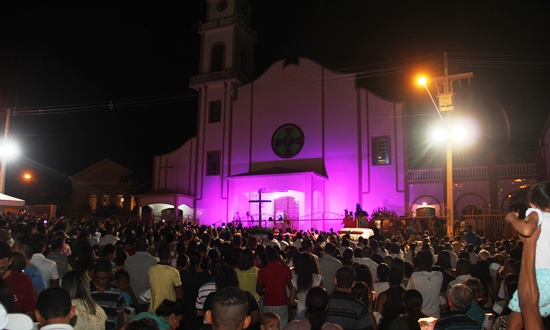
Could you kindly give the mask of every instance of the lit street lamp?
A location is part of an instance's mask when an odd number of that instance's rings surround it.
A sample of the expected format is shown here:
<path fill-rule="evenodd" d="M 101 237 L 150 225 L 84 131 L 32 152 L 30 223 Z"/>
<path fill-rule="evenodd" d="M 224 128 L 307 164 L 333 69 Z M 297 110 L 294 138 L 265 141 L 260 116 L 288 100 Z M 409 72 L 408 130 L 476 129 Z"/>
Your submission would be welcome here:
<path fill-rule="evenodd" d="M 25 175 L 24 173 L 24 178 L 28 180 L 31 179 L 36 183 L 41 190 L 42 191 L 43 189 L 39 182 L 31 175 L 27 173 Z"/>
<path fill-rule="evenodd" d="M 460 74 L 449 76 L 447 66 L 447 54 L 444 52 L 444 64 L 445 76 L 428 79 L 423 76 L 416 81 L 423 86 L 430 97 L 435 108 L 445 127 L 446 155 L 446 169 L 445 174 L 446 196 L 445 200 L 447 212 L 447 233 L 449 236 L 453 235 L 454 225 L 454 211 L 453 188 L 453 170 L 452 147 L 452 137 L 453 130 L 451 126 L 451 113 L 454 109 L 453 99 L 452 82 L 454 80 L 464 79 L 473 77 L 473 73 Z M 429 82 L 442 84 L 443 92 L 438 91 L 437 95 L 439 103 L 436 102 L 427 86 L 428 81 Z M 446 121 L 442 116 L 441 112 L 447 112 Z"/>

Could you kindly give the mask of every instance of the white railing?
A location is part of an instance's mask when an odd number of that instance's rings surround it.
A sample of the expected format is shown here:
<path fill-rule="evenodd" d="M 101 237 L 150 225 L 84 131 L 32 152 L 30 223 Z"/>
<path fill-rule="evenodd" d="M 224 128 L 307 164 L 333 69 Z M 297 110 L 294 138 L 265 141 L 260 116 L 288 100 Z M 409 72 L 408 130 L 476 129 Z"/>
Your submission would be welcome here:
<path fill-rule="evenodd" d="M 521 164 L 499 165 L 497 167 L 497 174 L 499 178 L 508 177 L 514 177 L 537 176 L 537 164 L 533 163 L 528 164 Z M 488 170 L 489 172 L 488 166 L 479 166 L 477 167 L 463 167 L 453 168 L 453 179 L 463 180 L 480 179 L 488 179 L 489 177 Z M 441 181 L 443 178 L 443 173 L 442 169 L 422 169 L 418 170 L 409 170 L 408 175 L 409 181 L 413 182 L 424 181 Z"/>
<path fill-rule="evenodd" d="M 537 176 L 537 164 L 532 163 L 530 164 L 517 164 L 501 165 L 497 166 L 497 172 L 499 177 L 506 177 L 529 176 Z"/>
<path fill-rule="evenodd" d="M 440 169 L 423 169 L 421 170 L 409 170 L 408 174 L 409 178 L 409 181 L 438 181 L 442 180 L 442 170 Z"/>

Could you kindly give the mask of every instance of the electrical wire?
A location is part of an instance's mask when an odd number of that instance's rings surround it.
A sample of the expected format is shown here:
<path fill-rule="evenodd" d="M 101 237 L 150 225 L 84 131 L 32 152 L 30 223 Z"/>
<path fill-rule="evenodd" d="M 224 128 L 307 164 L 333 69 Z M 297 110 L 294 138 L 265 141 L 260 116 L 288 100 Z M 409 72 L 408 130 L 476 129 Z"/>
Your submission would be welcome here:
<path fill-rule="evenodd" d="M 119 109 L 178 103 L 197 99 L 197 93 L 188 93 L 184 94 L 177 94 L 128 99 L 119 101 L 113 100 L 98 102 L 77 104 L 14 108 L 13 115 L 21 116 L 40 115 L 53 115 L 108 110 L 115 111 Z M 361 66 L 345 67 L 332 70 L 326 69 L 339 74 L 326 74 L 323 81 L 324 84 L 337 83 L 390 75 L 416 70 L 420 68 L 426 69 L 443 66 L 443 62 L 441 54 L 428 55 L 382 62 Z M 457 67 L 498 68 L 511 69 L 550 70 L 550 56 L 508 55 L 484 54 L 448 53 L 448 66 Z M 301 88 L 319 84 L 319 72 L 309 75 L 305 75 L 279 86 L 272 85 L 268 87 L 270 93 L 276 92 L 285 89 Z"/>

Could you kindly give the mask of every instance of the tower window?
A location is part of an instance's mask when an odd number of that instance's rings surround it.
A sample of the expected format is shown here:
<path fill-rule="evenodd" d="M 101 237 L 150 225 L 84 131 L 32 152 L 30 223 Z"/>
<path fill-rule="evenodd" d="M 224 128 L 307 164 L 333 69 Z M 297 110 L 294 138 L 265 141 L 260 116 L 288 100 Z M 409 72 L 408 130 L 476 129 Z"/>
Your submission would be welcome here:
<path fill-rule="evenodd" d="M 250 68 L 250 56 L 248 48 L 242 44 L 241 48 L 240 61 L 240 68 L 241 72 L 248 76 L 251 76 L 249 68 Z"/>
<path fill-rule="evenodd" d="M 218 151 L 207 152 L 207 175 L 210 176 L 219 175 L 220 173 L 220 163 L 221 153 L 222 152 Z"/>
<path fill-rule="evenodd" d="M 217 123 L 221 121 L 221 108 L 222 102 L 219 100 L 215 101 L 211 101 L 209 104 L 209 111 L 208 122 L 211 123 Z"/>
<path fill-rule="evenodd" d="M 211 71 L 214 72 L 222 71 L 223 69 L 224 48 L 224 44 L 218 44 L 213 47 L 212 54 L 212 60 Z"/>
<path fill-rule="evenodd" d="M 390 156 L 390 136 L 386 137 L 377 137 L 372 139 L 372 165 L 389 165 L 391 161 Z"/>

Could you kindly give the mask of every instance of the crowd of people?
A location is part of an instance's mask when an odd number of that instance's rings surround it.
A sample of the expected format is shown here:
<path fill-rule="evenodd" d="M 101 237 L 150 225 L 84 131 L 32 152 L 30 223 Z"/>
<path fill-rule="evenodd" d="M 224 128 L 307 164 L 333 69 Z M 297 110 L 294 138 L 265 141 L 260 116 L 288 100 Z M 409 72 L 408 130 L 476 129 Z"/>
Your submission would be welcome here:
<path fill-rule="evenodd" d="M 525 314 L 534 313 L 533 329 L 547 327 L 547 289 L 537 283 L 541 269 L 545 270 L 544 252 L 539 252 L 541 229 L 535 225 L 548 216 L 548 198 L 535 200 L 525 220 L 512 213 L 506 218 L 518 229 L 519 238 L 507 238 L 494 242 L 479 236 L 469 228 L 462 235 L 438 237 L 412 234 L 386 237 L 375 229 L 372 237 L 353 240 L 350 235 L 316 230 L 259 234 L 246 228 L 218 228 L 162 222 L 157 223 L 125 221 L 118 219 L 40 219 L 21 217 L 5 217 L 0 220 L 0 302 L 6 312 L 0 311 L 0 327 L 5 320 L 20 321 L 25 318 L 34 328 L 93 329 L 288 329 L 292 330 L 313 329 L 337 330 L 342 329 L 420 329 L 420 323 L 435 319 L 434 328 L 439 329 L 519 329 L 533 320 L 525 320 Z"/>

